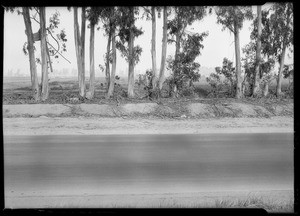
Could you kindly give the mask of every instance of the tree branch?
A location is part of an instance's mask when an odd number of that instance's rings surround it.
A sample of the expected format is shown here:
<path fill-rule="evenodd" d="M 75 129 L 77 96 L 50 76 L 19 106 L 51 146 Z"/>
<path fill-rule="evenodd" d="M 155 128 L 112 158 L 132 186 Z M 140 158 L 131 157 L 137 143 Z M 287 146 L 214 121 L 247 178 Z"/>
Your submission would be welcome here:
<path fill-rule="evenodd" d="M 36 11 L 39 15 L 40 14 L 36 7 L 33 7 Z"/>
<path fill-rule="evenodd" d="M 60 53 L 59 52 L 57 53 L 61 56 L 67 61 L 71 64 L 71 62 L 67 59 Z M 55 49 L 48 41 L 47 43 L 54 49 Z"/>
<path fill-rule="evenodd" d="M 40 23 L 35 17 L 31 17 L 30 15 L 30 18 L 37 22 L 39 25 Z"/>
<path fill-rule="evenodd" d="M 152 16 L 153 16 L 153 15 L 149 9 L 144 6 L 142 6 L 144 10 Z"/>

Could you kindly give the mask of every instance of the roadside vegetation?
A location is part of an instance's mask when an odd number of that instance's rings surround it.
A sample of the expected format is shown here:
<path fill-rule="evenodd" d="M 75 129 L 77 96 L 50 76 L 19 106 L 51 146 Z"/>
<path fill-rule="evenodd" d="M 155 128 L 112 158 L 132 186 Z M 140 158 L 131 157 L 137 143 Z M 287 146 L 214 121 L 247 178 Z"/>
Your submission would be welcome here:
<path fill-rule="evenodd" d="M 106 208 L 171 208 L 216 208 L 220 209 L 225 208 L 229 209 L 232 208 L 260 208 L 265 210 L 269 213 L 294 213 L 294 205 L 293 198 L 281 200 L 272 199 L 271 197 L 267 198 L 262 196 L 248 195 L 250 196 L 238 198 L 240 197 L 223 198 L 219 199 L 209 198 L 205 202 L 201 202 L 199 198 L 188 199 L 188 200 L 175 197 L 161 198 L 151 198 L 148 200 L 145 196 L 142 201 L 136 202 L 132 201 L 116 203 L 107 203 L 99 205 L 92 202 L 83 201 L 67 201 L 54 204 L 54 207 L 61 208 L 69 208 L 81 206 L 88 206 Z M 48 206 L 53 207 L 52 204 Z"/>
<path fill-rule="evenodd" d="M 156 102 L 213 100 L 228 99 L 258 103 L 269 101 L 276 103 L 289 101 L 293 101 L 293 65 L 285 65 L 285 58 L 287 51 L 293 52 L 293 3 L 273 3 L 269 9 L 263 11 L 259 5 L 255 17 L 251 6 L 189 7 L 87 7 L 80 8 L 81 26 L 78 22 L 78 7 L 68 7 L 70 15 L 74 17 L 74 32 L 78 74 L 77 80 L 68 80 L 58 79 L 49 81 L 48 74 L 53 67 L 51 58 L 64 58 L 63 53 L 68 51 L 66 46 L 67 36 L 64 31 L 59 29 L 60 20 L 59 13 L 53 14 L 47 27 L 45 23 L 45 7 L 26 7 L 20 8 L 6 7 L 6 10 L 23 16 L 26 29 L 27 40 L 23 48 L 24 54 L 29 57 L 31 79 L 22 86 L 8 81 L 4 81 L 3 104 L 19 104 L 44 103 L 48 104 L 63 103 L 94 103 L 98 104 L 107 103 L 136 103 L 152 101 Z M 203 48 L 203 41 L 209 36 L 209 32 L 191 32 L 186 29 L 196 21 L 203 20 L 214 12 L 217 16 L 217 25 L 222 25 L 223 29 L 228 29 L 235 35 L 235 64 L 225 57 L 222 64 L 215 68 L 215 72 L 205 78 L 200 72 L 201 65 L 194 60 L 200 55 Z M 134 68 L 143 52 L 142 48 L 138 45 L 134 45 L 135 38 L 143 34 L 143 30 L 136 27 L 134 21 L 139 18 L 145 19 L 152 22 L 151 54 L 152 67 L 137 77 L 134 73 Z M 96 78 L 94 60 L 95 40 L 94 31 L 100 28 L 104 28 L 107 38 L 107 50 L 104 59 L 105 65 L 98 65 L 105 73 L 105 78 Z M 162 56 L 160 60 L 160 68 L 157 67 L 156 50 L 156 14 L 163 19 L 163 27 Z M 244 47 L 240 48 L 239 39 L 239 33 L 245 20 L 252 20 L 251 42 Z M 116 73 L 116 52 L 120 52 L 122 56 L 128 63 L 128 77 L 119 77 Z M 85 28 L 86 24 L 91 32 L 89 42 L 90 60 L 89 65 L 90 77 L 85 77 Z M 34 43 L 41 41 L 41 59 L 35 59 L 36 49 Z M 166 57 L 167 47 L 172 45 L 176 48 L 173 56 Z M 36 33 L 32 33 L 32 21 L 40 24 L 40 30 Z M 47 37 L 53 37 L 58 44 L 56 48 L 48 42 Z M 42 64 L 41 79 L 37 74 L 36 64 Z M 276 69 L 276 63 L 280 65 L 277 72 L 272 74 Z M 165 76 L 166 70 L 170 71 L 170 76 Z M 241 59 L 241 50 L 245 57 Z"/>

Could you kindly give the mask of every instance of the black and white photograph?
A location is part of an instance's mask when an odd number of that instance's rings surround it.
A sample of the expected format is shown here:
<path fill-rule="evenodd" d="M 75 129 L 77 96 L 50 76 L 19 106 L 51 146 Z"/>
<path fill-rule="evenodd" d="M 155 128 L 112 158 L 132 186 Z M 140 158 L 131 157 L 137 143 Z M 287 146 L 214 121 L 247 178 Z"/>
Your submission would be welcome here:
<path fill-rule="evenodd" d="M 269 213 L 294 213 L 294 39 L 294 11 L 292 2 L 269 2 L 259 5 L 250 5 L 180 6 L 144 6 L 140 5 L 92 6 L 17 6 L 4 5 L 3 38 L 3 92 L 2 96 L 4 175 L 4 209 L 117 209 L 122 208 L 133 209 L 175 209 L 210 209 L 263 209 Z"/>

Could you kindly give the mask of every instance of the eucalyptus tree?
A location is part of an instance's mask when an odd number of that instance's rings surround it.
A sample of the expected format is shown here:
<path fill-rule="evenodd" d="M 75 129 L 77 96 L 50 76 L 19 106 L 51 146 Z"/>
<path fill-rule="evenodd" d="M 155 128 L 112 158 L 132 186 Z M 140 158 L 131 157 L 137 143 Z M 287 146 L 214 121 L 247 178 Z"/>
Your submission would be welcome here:
<path fill-rule="evenodd" d="M 46 16 L 45 7 L 40 7 L 39 10 L 40 23 L 41 45 L 41 57 L 42 75 L 42 86 L 41 97 L 42 101 L 45 101 L 49 96 L 49 90 L 48 75 L 47 56 L 47 51 L 46 32 Z"/>
<path fill-rule="evenodd" d="M 273 13 L 271 15 L 269 19 L 270 21 L 270 26 L 272 41 L 273 42 L 272 51 L 275 55 L 280 65 L 279 68 L 277 81 L 276 94 L 278 96 L 282 94 L 281 89 L 282 78 L 282 74 L 284 67 L 284 62 L 287 48 L 291 47 L 293 44 L 293 3 L 288 2 L 286 3 L 274 3 L 271 9 Z"/>
<path fill-rule="evenodd" d="M 60 23 L 59 14 L 56 10 L 56 12 L 50 16 L 49 20 L 49 24 L 46 28 L 46 11 L 45 7 L 24 7 L 20 8 L 14 7 L 5 7 L 5 10 L 13 13 L 16 11 L 18 15 L 22 15 L 24 20 L 25 28 L 25 33 L 27 37 L 27 42 L 24 43 L 23 47 L 23 51 L 25 55 L 29 55 L 30 70 L 31 82 L 34 98 L 37 103 L 42 97 L 42 100 L 46 100 L 49 95 L 48 72 L 48 64 L 50 67 L 51 72 L 53 72 L 52 65 L 52 61 L 50 56 L 54 56 L 56 59 L 60 56 L 69 61 L 61 54 L 66 51 L 66 46 L 65 42 L 67 41 L 65 31 L 61 30 L 59 34 L 56 34 L 56 37 L 53 36 Z M 35 41 L 41 41 L 41 59 L 35 57 L 35 51 L 36 49 L 34 45 Z M 42 76 L 41 87 L 40 89 L 37 73 L 37 67 L 36 63 L 41 64 L 42 68 Z M 31 20 L 32 20 L 39 25 L 39 29 L 37 33 L 33 33 Z M 46 38 L 49 34 L 57 44 L 57 48 L 55 48 Z"/>
<path fill-rule="evenodd" d="M 143 49 L 139 46 L 134 46 L 134 39 L 144 33 L 143 31 L 135 26 L 136 17 L 134 16 L 139 14 L 139 7 L 119 7 L 120 17 L 118 21 L 119 31 L 118 35 L 119 37 L 119 41 L 117 41 L 116 46 L 120 51 L 122 56 L 124 57 L 129 64 L 128 71 L 128 88 L 127 95 L 130 99 L 134 97 L 134 66 L 138 63 L 140 55 Z"/>
<path fill-rule="evenodd" d="M 159 77 L 158 85 L 160 92 L 162 89 L 162 88 L 164 80 L 164 75 L 166 62 L 167 44 L 167 16 L 168 16 L 167 12 L 167 8 L 165 5 L 163 8 L 163 32 L 162 47 L 161 64 L 160 68 Z"/>
<path fill-rule="evenodd" d="M 112 19 L 114 8 L 112 7 L 99 7 L 100 15 L 100 20 L 102 21 L 105 32 L 108 37 L 107 45 L 106 49 L 105 60 L 105 74 L 106 78 L 107 90 L 108 91 L 110 83 L 110 77 L 111 79 L 110 72 L 111 55 L 112 35 Z"/>
<path fill-rule="evenodd" d="M 107 49 L 106 56 L 106 75 L 108 87 L 106 98 L 110 98 L 113 95 L 115 83 L 116 69 L 116 63 L 117 59 L 116 58 L 116 34 L 118 23 L 120 19 L 120 15 L 117 7 L 107 7 L 101 9 L 100 17 L 103 23 L 103 26 L 107 35 L 108 35 Z M 110 74 L 109 64 L 111 63 L 112 65 L 111 73 Z M 110 50 L 110 44 L 112 48 Z"/>
<path fill-rule="evenodd" d="M 287 47 L 293 45 L 293 29 L 292 14 L 286 14 L 287 18 L 290 17 L 285 22 L 277 17 L 275 8 L 279 7 L 274 6 L 269 9 L 262 11 L 261 18 L 262 29 L 261 34 L 261 46 L 262 52 L 261 67 L 259 79 L 262 80 L 264 85 L 263 94 L 265 96 L 268 94 L 269 84 L 273 77 L 269 72 L 274 68 L 276 59 L 280 65 L 277 80 L 280 84 L 277 84 L 277 89 L 276 94 L 279 95 L 278 90 L 278 86 L 281 93 L 281 86 L 280 88 L 282 74 L 280 75 L 280 71 L 283 67 L 285 54 Z M 253 53 L 257 47 L 256 46 L 253 41 L 257 41 L 258 37 L 258 22 L 257 17 L 254 21 L 254 26 L 250 37 L 253 45 L 251 50 L 247 51 Z M 282 27 L 286 23 L 286 28 Z M 282 4 L 278 6 L 282 6 Z"/>
<path fill-rule="evenodd" d="M 97 25 L 99 18 L 100 13 L 99 8 L 95 7 L 91 7 L 87 9 L 87 19 L 89 20 L 90 36 L 90 55 L 89 53 L 90 61 L 90 73 L 89 86 L 89 90 L 86 94 L 86 98 L 88 99 L 92 99 L 94 97 L 95 89 L 95 73 L 94 54 L 94 46 L 95 30 L 95 26 Z"/>
<path fill-rule="evenodd" d="M 161 9 L 160 7 L 152 6 L 150 7 L 143 7 L 145 11 L 147 19 L 151 19 L 152 23 L 152 31 L 151 48 L 152 66 L 152 74 L 153 72 L 152 79 L 152 87 L 154 90 L 157 86 L 158 76 L 157 72 L 156 59 L 156 9 L 158 12 L 158 17 L 160 17 Z"/>
<path fill-rule="evenodd" d="M 79 95 L 82 97 L 86 96 L 85 95 L 85 37 L 86 17 L 86 8 L 82 6 L 81 17 L 81 32 L 79 32 L 78 15 L 78 8 L 74 6 L 73 10 L 74 14 L 74 30 L 75 46 L 77 62 L 78 73 L 79 91 Z"/>
<path fill-rule="evenodd" d="M 257 7 L 257 30 L 258 28 L 257 34 L 256 51 L 256 60 L 255 69 L 254 80 L 254 84 L 252 92 L 252 96 L 257 96 L 257 94 L 259 87 L 259 83 L 260 81 L 259 76 L 261 60 L 261 44 L 262 24 L 261 11 L 261 7 L 259 4 Z"/>
<path fill-rule="evenodd" d="M 19 12 L 23 14 L 23 16 L 26 30 L 25 31 L 27 38 L 27 46 L 29 57 L 30 68 L 31 78 L 31 83 L 35 101 L 39 101 L 40 99 L 40 92 L 36 66 L 34 48 L 34 40 L 33 35 L 32 26 L 30 18 L 30 11 L 29 7 L 23 7 L 21 12 Z"/>
<path fill-rule="evenodd" d="M 192 24 L 194 21 L 203 19 L 206 14 L 206 7 L 185 6 L 173 7 L 174 13 L 174 19 L 168 20 L 167 27 L 169 31 L 169 34 L 172 38 L 167 41 L 171 43 L 175 41 L 175 55 L 174 60 L 170 61 L 170 65 L 173 71 L 172 93 L 173 97 L 178 97 L 178 91 L 177 93 L 179 83 L 182 82 L 183 75 L 181 72 L 180 65 L 187 55 L 192 54 L 193 58 L 189 57 L 189 64 L 200 54 L 200 48 L 204 48 L 201 44 L 203 37 L 207 36 L 207 33 L 188 35 L 186 31 L 187 26 Z M 185 45 L 195 50 L 192 52 L 190 52 L 184 57 L 182 53 L 180 53 L 180 48 Z M 201 66 L 193 64 L 193 68 L 196 69 Z M 190 44 L 194 44 L 194 46 L 187 45 L 187 42 L 190 42 Z M 186 51 L 190 51 L 190 49 L 186 49 Z"/>
<path fill-rule="evenodd" d="M 98 9 L 99 13 L 99 17 L 103 24 L 103 27 L 105 31 L 105 34 L 108 36 L 106 52 L 105 57 L 105 71 L 107 87 L 107 91 L 106 98 L 110 98 L 113 95 L 115 82 L 116 68 L 116 33 L 118 24 L 120 17 L 118 9 L 118 7 L 99 7 Z M 112 68 L 110 73 L 110 64 L 112 64 Z"/>
<path fill-rule="evenodd" d="M 236 98 L 240 98 L 243 96 L 242 91 L 242 84 L 241 69 L 240 48 L 239 33 L 243 25 L 244 20 L 248 19 L 252 19 L 253 17 L 251 6 L 218 6 L 215 10 L 217 17 L 217 23 L 223 25 L 223 29 L 222 30 L 228 29 L 234 34 L 235 42 L 235 46 L 236 68 L 236 92 L 235 96 Z"/>

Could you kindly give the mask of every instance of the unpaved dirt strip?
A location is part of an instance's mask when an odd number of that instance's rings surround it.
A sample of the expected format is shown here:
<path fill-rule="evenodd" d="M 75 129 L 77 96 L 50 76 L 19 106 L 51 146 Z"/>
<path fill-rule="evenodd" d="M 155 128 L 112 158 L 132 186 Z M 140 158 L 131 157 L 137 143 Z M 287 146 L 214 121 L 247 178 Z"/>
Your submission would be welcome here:
<path fill-rule="evenodd" d="M 294 119 L 291 117 L 286 117 L 280 116 L 268 118 L 236 118 L 204 119 L 168 119 L 146 118 L 137 118 L 133 119 L 127 118 L 103 118 L 87 117 L 65 118 L 56 117 L 52 118 L 44 117 L 32 118 L 4 118 L 3 121 L 4 135 L 46 135 L 69 134 L 186 134 L 219 133 L 277 133 L 294 132 Z"/>
<path fill-rule="evenodd" d="M 293 191 L 275 191 L 254 191 L 250 192 L 246 191 L 233 191 L 192 193 L 178 194 L 174 193 L 166 194 L 128 194 L 102 195 L 92 196 L 87 194 L 83 194 L 80 196 L 55 196 L 51 197 L 33 196 L 6 197 L 6 208 L 14 207 L 12 208 L 94 208 L 134 207 L 143 208 L 163 207 L 172 208 L 185 207 L 192 208 L 203 207 L 201 208 L 218 207 L 218 203 L 222 204 L 222 200 L 225 204 L 236 203 L 247 203 L 247 200 L 257 200 L 257 204 L 267 204 L 277 206 L 278 210 L 265 208 L 269 205 L 263 206 L 256 205 L 243 207 L 251 207 L 264 208 L 270 212 L 280 212 L 292 211 L 292 209 L 287 208 L 286 205 L 292 206 L 294 202 L 293 195 Z M 227 207 L 224 203 L 222 207 Z M 235 206 L 239 208 L 243 206 Z M 284 209 L 280 209 L 281 205 Z"/>

